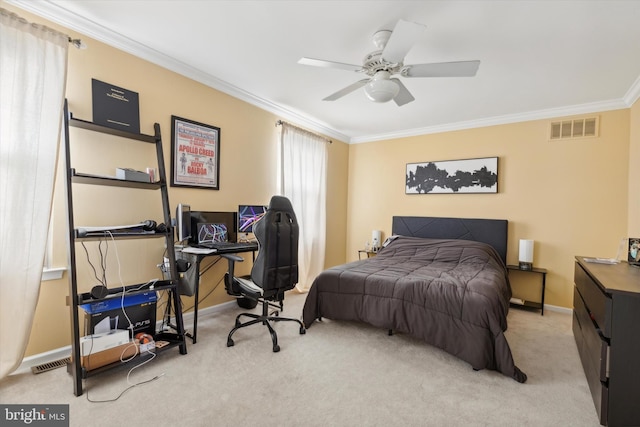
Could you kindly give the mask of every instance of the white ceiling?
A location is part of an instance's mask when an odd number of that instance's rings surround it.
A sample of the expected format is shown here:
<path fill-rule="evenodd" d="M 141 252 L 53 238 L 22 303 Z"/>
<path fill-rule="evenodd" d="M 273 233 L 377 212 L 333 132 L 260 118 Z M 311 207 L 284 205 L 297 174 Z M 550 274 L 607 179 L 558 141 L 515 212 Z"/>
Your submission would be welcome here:
<path fill-rule="evenodd" d="M 347 1 L 244 1 L 44 0 L 6 0 L 9 3 L 230 94 L 272 112 L 287 120 L 351 143 L 519 121 L 595 112 L 630 107 L 640 95 L 640 1 L 589 0 L 577 1 Z M 321 99 L 364 77 L 354 72 L 301 65 L 296 62 L 303 56 L 360 65 L 365 55 L 375 50 L 370 37 L 379 29 L 392 29 L 399 18 L 423 24 L 428 28 L 405 57 L 405 64 L 474 60 L 482 61 L 476 77 L 460 78 L 401 78 L 416 100 L 400 108 L 392 102 L 380 104 L 369 101 L 361 89 L 333 102 Z"/>

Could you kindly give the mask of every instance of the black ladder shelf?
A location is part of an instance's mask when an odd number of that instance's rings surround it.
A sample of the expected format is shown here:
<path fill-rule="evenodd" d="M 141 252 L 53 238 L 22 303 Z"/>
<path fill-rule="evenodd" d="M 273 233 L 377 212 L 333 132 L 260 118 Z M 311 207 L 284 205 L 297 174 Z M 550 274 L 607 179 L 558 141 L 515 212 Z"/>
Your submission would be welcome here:
<path fill-rule="evenodd" d="M 187 353 L 180 297 L 177 291 L 178 279 L 175 261 L 175 253 L 169 201 L 160 127 L 158 123 L 154 124 L 154 135 L 131 133 L 74 118 L 70 113 L 65 99 L 64 112 L 65 140 L 65 157 L 67 204 L 69 233 L 68 243 L 69 249 L 69 301 L 71 322 L 72 352 L 68 370 L 73 378 L 75 395 L 80 396 L 83 392 L 83 379 L 87 377 L 124 364 L 119 362 L 89 371 L 82 366 L 80 348 L 80 332 L 79 305 L 103 301 L 108 298 L 93 298 L 91 293 L 78 293 L 78 279 L 77 275 L 75 241 L 104 239 L 104 232 L 79 233 L 74 224 L 73 191 L 73 184 L 85 184 L 103 186 L 133 188 L 148 190 L 160 190 L 162 202 L 164 224 L 167 224 L 166 231 L 158 232 L 122 233 L 110 232 L 109 239 L 133 239 L 164 238 L 166 243 L 166 252 L 170 265 L 170 279 L 154 282 L 153 291 L 166 290 L 168 297 L 168 308 L 165 312 L 165 321 L 176 333 L 162 331 L 154 336 L 155 340 L 169 341 L 168 345 L 154 351 L 163 352 L 170 348 L 178 347 L 180 355 Z M 75 127 L 137 141 L 154 144 L 156 148 L 158 175 L 156 182 L 139 182 L 77 172 L 71 165 L 69 127 Z M 126 295 L 132 295 L 138 292 L 149 292 L 149 286 L 136 284 L 125 287 Z M 122 293 L 123 289 L 121 287 L 108 290 L 110 295 Z M 175 318 L 172 324 L 170 317 L 172 304 Z"/>

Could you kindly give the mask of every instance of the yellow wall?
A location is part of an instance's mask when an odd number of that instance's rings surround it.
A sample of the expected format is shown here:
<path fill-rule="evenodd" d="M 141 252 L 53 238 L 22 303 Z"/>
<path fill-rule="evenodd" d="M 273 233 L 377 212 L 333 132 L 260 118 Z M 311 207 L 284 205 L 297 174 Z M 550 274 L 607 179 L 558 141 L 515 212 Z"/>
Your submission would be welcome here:
<path fill-rule="evenodd" d="M 236 211 L 239 204 L 266 204 L 277 189 L 276 177 L 277 141 L 279 129 L 275 125 L 278 116 L 136 57 L 56 25 L 2 2 L 3 7 L 33 22 L 43 23 L 84 41 L 89 47 L 85 50 L 69 49 L 67 88 L 66 94 L 73 117 L 92 120 L 91 93 L 91 78 L 139 92 L 141 133 L 153 134 L 153 124 L 158 121 L 162 131 L 166 171 L 169 178 L 171 139 L 171 114 L 218 127 L 221 131 L 220 191 L 179 187 L 169 187 L 169 196 L 173 217 L 177 203 L 189 203 L 193 210 Z M 74 185 L 75 225 L 90 225 L 131 224 L 148 218 L 163 222 L 159 192 Z M 140 169 L 154 165 L 155 154 L 152 147 L 72 128 L 72 164 L 81 172 L 115 175 L 115 167 L 129 167 Z M 70 345 L 69 311 L 65 301 L 68 294 L 68 280 L 66 275 L 60 280 L 43 282 L 26 356 Z M 344 262 L 345 251 L 347 182 L 348 144 L 334 139 L 328 147 L 327 246 L 324 265 L 329 266 Z M 164 243 L 161 238 L 141 241 L 117 241 L 117 247 L 109 246 L 107 277 L 110 287 L 119 287 L 118 260 L 124 284 L 142 283 L 153 278 L 162 278 L 157 265 L 162 262 Z M 64 192 L 64 169 L 60 163 L 54 203 L 54 266 L 67 266 L 66 225 L 66 202 Z M 203 277 L 200 293 L 202 308 L 230 300 L 220 280 L 226 268 L 226 262 L 220 262 Z M 87 264 L 82 246 L 77 244 L 79 290 L 86 293 L 98 282 Z M 98 260 L 97 244 L 87 243 L 94 265 Z M 240 267 L 239 273 L 248 273 L 251 264 L 250 260 Z M 193 298 L 183 297 L 184 308 L 192 308 Z"/>
<path fill-rule="evenodd" d="M 640 101 L 631 109 L 600 113 L 600 135 L 596 138 L 554 142 L 547 141 L 549 121 L 544 120 L 352 145 L 337 141 L 329 146 L 326 267 L 357 259 L 357 253 L 371 237 L 371 229 L 381 229 L 386 237 L 390 234 L 392 215 L 418 215 L 509 219 L 508 263 L 517 263 L 517 239 L 528 238 L 536 240 L 534 265 L 549 269 L 546 303 L 566 307 L 572 306 L 573 262 L 574 255 L 614 257 L 621 237 L 640 234 L 640 182 L 628 172 L 640 168 Z M 163 131 L 166 167 L 170 167 L 170 115 L 174 115 L 221 127 L 221 170 L 219 191 L 170 187 L 172 210 L 178 202 L 190 203 L 194 210 L 235 210 L 240 203 L 265 203 L 275 191 L 276 121 L 279 117 L 184 77 L 86 37 L 67 30 L 2 2 L 2 6 L 32 21 L 50 25 L 85 41 L 89 50 L 70 49 L 67 97 L 75 117 L 91 120 L 91 77 L 140 92 L 141 132 L 153 133 L 153 122 L 159 122 Z M 499 194 L 404 195 L 405 163 L 499 156 Z M 65 300 L 69 290 L 66 275 L 62 280 L 43 282 L 27 356 L 69 345 L 69 315 Z M 105 195 L 94 189 L 78 188 L 76 203 L 85 212 L 76 218 L 76 224 L 94 225 L 161 217 L 151 206 L 140 218 L 140 192 L 125 190 L 125 195 L 109 189 Z M 118 242 L 119 257 L 128 267 L 123 269 L 123 281 L 130 283 L 160 276 L 157 267 L 163 251 L 162 243 L 127 244 Z M 54 266 L 67 265 L 64 179 L 57 180 L 54 207 Z M 204 307 L 228 300 L 221 285 L 214 291 L 225 266 L 221 263 L 204 276 L 201 296 L 211 293 L 200 306 Z M 109 156 L 99 143 L 77 153 L 74 161 L 99 172 L 101 161 Z M 123 156 L 108 160 L 118 166 L 149 167 L 148 153 L 124 151 Z M 79 272 L 85 292 L 95 283 L 85 265 Z M 110 283 L 119 282 L 113 274 L 117 266 L 112 252 L 109 263 Z M 79 130 L 73 140 L 88 139 Z M 516 291 L 527 292 L 519 283 L 513 283 Z M 185 307 L 191 307 L 193 298 L 184 298 Z M 141 204 L 155 206 L 155 198 Z M 119 164 L 124 158 L 132 164 Z M 246 179 L 248 169 L 254 178 Z"/>
<path fill-rule="evenodd" d="M 600 137 L 557 141 L 548 141 L 549 120 L 543 120 L 397 139 L 350 146 L 347 252 L 348 259 L 357 259 L 357 251 L 370 239 L 372 229 L 383 229 L 384 237 L 391 234 L 391 217 L 396 215 L 437 216 L 507 219 L 509 223 L 508 263 L 518 263 L 518 239 L 535 239 L 534 266 L 548 269 L 546 303 L 566 307 L 572 307 L 573 261 L 576 255 L 615 257 L 621 237 L 627 236 L 628 213 L 627 206 L 629 179 L 629 109 L 600 113 Z M 499 194 L 454 194 L 406 195 L 404 184 L 406 163 L 486 157 L 499 156 Z M 514 292 L 518 284 L 514 279 Z"/>

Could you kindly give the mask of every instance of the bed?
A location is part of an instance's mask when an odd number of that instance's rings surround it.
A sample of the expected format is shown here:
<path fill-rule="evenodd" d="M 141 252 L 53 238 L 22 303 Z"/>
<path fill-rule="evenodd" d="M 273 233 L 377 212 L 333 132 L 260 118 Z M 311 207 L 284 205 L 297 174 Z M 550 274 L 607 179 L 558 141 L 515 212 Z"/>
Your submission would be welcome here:
<path fill-rule="evenodd" d="M 303 307 L 303 322 L 307 328 L 311 328 L 317 319 L 360 321 L 391 331 L 405 333 L 431 344 L 467 362 L 476 370 L 488 369 L 495 370 L 522 383 L 528 378 L 515 364 L 505 335 L 511 290 L 505 265 L 507 244 L 507 220 L 502 220 L 393 216 L 392 236 L 376 256 L 327 269 L 314 280 Z"/>

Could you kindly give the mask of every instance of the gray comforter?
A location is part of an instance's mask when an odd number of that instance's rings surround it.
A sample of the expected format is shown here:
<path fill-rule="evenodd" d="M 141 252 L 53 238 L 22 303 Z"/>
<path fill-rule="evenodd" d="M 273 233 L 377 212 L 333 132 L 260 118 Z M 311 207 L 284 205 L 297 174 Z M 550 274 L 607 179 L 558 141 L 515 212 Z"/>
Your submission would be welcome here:
<path fill-rule="evenodd" d="M 491 246 L 478 242 L 462 240 L 427 239 L 398 236 L 374 257 L 330 268 L 316 278 L 306 299 L 303 311 L 303 322 L 308 328 L 319 318 L 362 321 L 375 326 L 405 333 L 423 340 L 471 364 L 474 369 L 494 369 L 523 383 L 528 378 L 514 363 L 509 345 L 503 333 L 507 328 L 507 316 L 511 291 L 506 269 L 498 254 Z"/>

